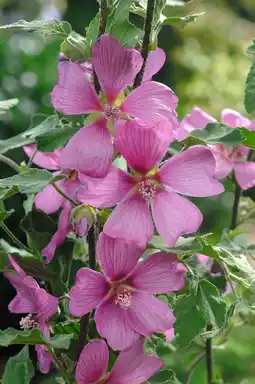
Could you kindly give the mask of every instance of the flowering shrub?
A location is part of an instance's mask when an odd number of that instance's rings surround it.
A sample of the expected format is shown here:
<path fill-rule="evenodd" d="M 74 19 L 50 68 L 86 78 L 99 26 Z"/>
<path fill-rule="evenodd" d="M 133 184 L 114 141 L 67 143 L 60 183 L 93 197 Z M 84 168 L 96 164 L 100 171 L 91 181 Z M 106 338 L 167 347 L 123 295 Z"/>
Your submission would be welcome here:
<path fill-rule="evenodd" d="M 100 384 L 181 383 L 169 367 L 164 354 L 172 349 L 181 349 L 193 345 L 200 347 L 190 353 L 195 358 L 185 382 L 189 384 L 194 368 L 203 358 L 207 364 L 207 384 L 220 382 L 213 367 L 212 340 L 231 328 L 237 305 L 245 305 L 244 294 L 252 301 L 254 290 L 254 271 L 248 257 L 253 248 L 238 242 L 240 233 L 236 228 L 240 220 L 238 209 L 242 191 L 255 186 L 255 164 L 252 160 L 255 143 L 255 122 L 229 109 L 223 110 L 220 123 L 197 107 L 180 122 L 176 110 L 179 100 L 173 91 L 165 85 L 151 80 L 165 63 L 165 52 L 157 46 L 157 35 L 163 24 L 194 19 L 196 15 L 179 18 L 166 18 L 163 13 L 167 1 L 161 0 L 144 2 L 101 0 L 99 12 L 88 28 L 85 37 L 74 32 L 68 23 L 56 21 L 23 21 L 0 28 L 38 31 L 46 36 L 55 35 L 62 38 L 58 67 L 58 80 L 50 96 L 54 113 L 36 126 L 6 142 L 3 152 L 22 146 L 28 158 L 27 164 L 18 165 L 1 153 L 0 158 L 17 172 L 15 176 L 0 180 L 2 201 L 17 193 L 27 194 L 26 215 L 20 226 L 27 234 L 27 244 L 23 244 L 9 229 L 4 222 L 13 211 L 6 211 L 2 202 L 0 213 L 0 225 L 11 240 L 1 244 L 1 270 L 17 292 L 9 307 L 10 312 L 21 314 L 20 330 L 9 328 L 0 332 L 0 345 L 24 344 L 24 349 L 7 363 L 2 383 L 12 383 L 15 376 L 22 375 L 22 383 L 29 383 L 35 372 L 29 357 L 27 344 L 35 345 L 40 371 L 56 383 Z M 231 224 L 218 240 L 214 235 L 199 232 L 204 216 L 198 206 L 201 200 L 224 193 L 225 187 L 235 191 Z M 254 90 L 254 70 L 252 66 L 246 85 L 246 106 L 249 113 L 255 109 Z M 128 21 L 129 10 L 145 18 L 144 32 Z M 2 101 L 3 110 L 13 107 L 17 101 Z M 56 226 L 53 215 L 59 218 Z"/>

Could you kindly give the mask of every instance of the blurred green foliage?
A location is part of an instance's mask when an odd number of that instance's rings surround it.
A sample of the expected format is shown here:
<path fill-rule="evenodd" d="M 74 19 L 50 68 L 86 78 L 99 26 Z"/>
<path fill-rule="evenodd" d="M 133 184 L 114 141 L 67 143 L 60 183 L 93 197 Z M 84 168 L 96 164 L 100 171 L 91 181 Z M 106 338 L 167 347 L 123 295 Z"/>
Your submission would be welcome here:
<path fill-rule="evenodd" d="M 181 16 L 192 13 L 207 12 L 194 23 L 190 23 L 183 29 L 165 25 L 159 36 L 159 44 L 167 53 L 167 63 L 155 78 L 172 87 L 176 92 L 180 100 L 178 110 L 181 118 L 196 104 L 215 117 L 219 117 L 223 108 L 232 108 L 244 113 L 244 84 L 251 62 L 245 51 L 254 35 L 255 0 L 195 0 L 183 7 L 168 7 L 167 16 Z M 37 34 L 17 33 L 4 33 L 0 36 L 0 74 L 1 78 L 0 99 L 17 98 L 21 101 L 12 111 L 0 118 L 0 139 L 5 139 L 25 130 L 30 126 L 31 116 L 36 113 L 51 114 L 50 93 L 57 79 L 57 65 L 60 41 L 52 39 L 46 40 Z M 98 8 L 97 0 L 24 0 L 0 0 L 0 24 L 10 23 L 23 18 L 29 20 L 43 18 L 62 17 L 72 24 L 74 30 L 84 35 L 84 29 L 95 15 Z M 214 353 L 217 369 L 221 372 L 226 384 L 255 384 L 255 341 L 254 324 L 244 324 L 231 332 L 226 343 L 216 349 Z M 231 208 L 234 196 L 232 190 L 228 191 L 220 196 L 201 200 L 196 203 L 202 211 L 205 217 L 201 232 L 215 232 L 215 241 L 219 240 L 222 230 L 229 226 L 231 218 Z M 187 363 L 186 358 L 187 351 L 183 350 L 174 355 L 169 348 L 166 360 L 168 369 L 174 369 L 182 383 L 185 378 L 184 367 Z M 15 196 L 6 203 L 7 208 L 15 207 L 15 212 L 8 220 L 8 224 L 15 234 L 22 236 L 17 224 L 24 215 L 20 196 Z M 205 371 L 204 362 L 201 362 L 194 371 L 190 384 L 203 384 L 205 380 Z M 16 150 L 8 154 L 18 162 L 24 161 L 25 157 L 22 150 Z M 0 163 L 1 177 L 13 176 L 12 171 Z M 7 300 L 0 303 L 1 314 L 6 308 Z M 138 17 L 132 14 L 132 19 L 139 23 Z M 5 322 L 0 327 L 5 327 Z"/>

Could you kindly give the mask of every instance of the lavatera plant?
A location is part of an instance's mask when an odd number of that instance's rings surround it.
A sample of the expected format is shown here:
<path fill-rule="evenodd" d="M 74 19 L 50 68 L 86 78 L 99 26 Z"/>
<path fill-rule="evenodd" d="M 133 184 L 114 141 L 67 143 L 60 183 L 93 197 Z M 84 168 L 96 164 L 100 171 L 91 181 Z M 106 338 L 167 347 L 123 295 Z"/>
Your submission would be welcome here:
<path fill-rule="evenodd" d="M 0 269 L 16 291 L 16 295 L 9 304 L 9 311 L 20 315 L 20 329 L 8 328 L 0 332 L 0 345 L 4 347 L 14 344 L 25 345 L 20 353 L 8 360 L 2 379 L 3 384 L 15 383 L 17 377 L 23 384 L 30 383 L 37 371 L 29 358 L 28 345 L 34 345 L 38 361 L 37 369 L 46 376 L 43 383 L 114 384 L 171 383 L 189 382 L 198 363 L 205 361 L 208 384 L 222 382 L 213 361 L 213 348 L 225 343 L 230 329 L 234 328 L 241 308 L 254 306 L 254 271 L 250 261 L 254 247 L 240 240 L 241 230 L 235 228 L 244 218 L 237 215 L 242 192 L 255 186 L 255 163 L 252 158 L 255 145 L 255 122 L 229 109 L 223 109 L 220 123 L 197 107 L 180 122 L 176 110 L 179 100 L 173 89 L 151 79 L 165 63 L 166 55 L 157 45 L 157 34 L 164 25 L 190 22 L 200 15 L 167 18 L 164 14 L 165 7 L 171 7 L 171 2 L 151 0 L 141 2 L 126 0 L 101 0 L 98 13 L 87 29 L 86 36 L 79 35 L 64 21 L 20 21 L 11 25 L 1 26 L 0 30 L 38 31 L 46 37 L 55 35 L 62 39 L 59 58 L 57 84 L 52 84 L 51 98 L 53 114 L 39 124 L 11 139 L 0 142 L 0 160 L 13 168 L 16 174 L 0 181 L 0 225 L 9 237 L 10 243 L 1 239 Z M 206 234 L 199 230 L 203 222 L 202 200 L 230 192 L 233 200 L 232 221 L 220 236 L 213 233 Z M 26 215 L 20 224 L 27 237 L 27 244 L 22 243 L 5 224 L 12 211 L 5 211 L 4 200 L 18 193 L 27 194 Z M 246 101 L 248 113 L 255 109 L 254 90 L 254 72 L 252 68 L 246 84 Z M 22 146 L 28 158 L 27 164 L 18 165 L 3 153 Z M 190 363 L 182 360 L 187 379 L 173 372 L 174 355 L 184 353 Z M 143 31 L 129 22 L 129 11 L 145 19 Z M 16 105 L 17 99 L 0 102 L 1 114 Z M 251 45 L 249 53 L 254 53 Z"/>

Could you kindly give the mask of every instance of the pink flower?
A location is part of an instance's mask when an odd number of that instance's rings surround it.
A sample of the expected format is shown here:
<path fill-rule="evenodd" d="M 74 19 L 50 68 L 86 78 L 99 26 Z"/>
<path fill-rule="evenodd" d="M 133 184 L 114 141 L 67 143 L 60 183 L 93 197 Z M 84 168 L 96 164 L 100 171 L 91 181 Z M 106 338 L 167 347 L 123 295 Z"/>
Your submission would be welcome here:
<path fill-rule="evenodd" d="M 117 39 L 104 34 L 92 49 L 92 63 L 105 96 L 104 101 L 100 100 L 92 84 L 84 74 L 84 71 L 78 63 L 70 62 L 61 62 L 58 67 L 59 73 L 58 85 L 54 89 L 52 93 L 52 103 L 56 110 L 66 115 L 97 113 L 97 119 L 80 129 L 69 142 L 63 151 L 60 160 L 60 164 L 63 168 L 76 169 L 92 177 L 105 177 L 110 167 L 114 150 L 112 137 L 107 125 L 112 129 L 112 123 L 122 117 L 130 116 L 141 119 L 149 124 L 154 123 L 165 117 L 169 120 L 169 129 L 178 124 L 175 110 L 178 100 L 172 90 L 164 85 L 153 81 L 145 81 L 142 85 L 131 92 L 121 104 L 118 98 L 128 85 L 133 84 L 134 80 L 142 65 L 143 60 L 138 50 L 123 48 Z M 149 80 L 153 74 L 157 72 L 164 61 L 165 57 L 160 49 L 151 54 L 147 67 L 147 72 L 144 80 Z M 157 64 L 155 58 L 160 58 Z"/>
<path fill-rule="evenodd" d="M 166 337 L 166 341 L 169 345 L 171 343 L 175 336 L 174 328 L 172 328 L 164 332 Z"/>
<path fill-rule="evenodd" d="M 26 275 L 24 271 L 19 267 L 12 256 L 9 256 L 10 261 L 16 273 L 6 272 L 4 274 L 16 290 L 17 294 L 14 299 L 10 302 L 9 307 L 10 312 L 17 313 L 30 313 L 37 314 L 33 318 L 43 329 L 48 320 L 56 313 L 58 305 L 58 300 L 56 297 L 49 294 L 42 288 L 38 284 L 34 278 Z"/>
<path fill-rule="evenodd" d="M 76 282 L 70 291 L 70 313 L 74 316 L 83 316 L 96 307 L 95 317 L 94 316 L 98 332 L 102 337 L 106 338 L 109 345 L 114 349 L 122 350 L 129 347 L 142 335 L 151 336 L 153 332 L 163 332 L 173 327 L 174 317 L 170 308 L 163 302 L 156 298 L 151 294 L 169 293 L 183 288 L 185 283 L 184 274 L 186 270 L 184 266 L 178 262 L 176 255 L 161 252 L 151 255 L 137 265 L 137 263 L 143 252 L 136 245 L 123 243 L 121 240 L 117 240 L 100 233 L 97 249 L 97 254 L 102 273 L 97 272 L 87 268 L 81 268 L 76 275 Z"/>
<path fill-rule="evenodd" d="M 161 122 L 148 130 L 142 123 L 135 120 L 130 120 L 125 122 L 120 120 L 117 126 L 115 143 L 117 148 L 127 161 L 129 165 L 137 174 L 131 175 L 113 166 L 106 177 L 101 180 L 86 179 L 87 185 L 87 190 L 81 189 L 77 195 L 79 200 L 99 208 L 111 207 L 117 205 L 104 227 L 104 232 L 109 236 L 116 238 L 122 238 L 127 242 L 135 243 L 143 249 L 153 235 L 154 227 L 149 208 L 149 202 L 152 207 L 152 214 L 157 230 L 165 242 L 173 246 L 181 235 L 197 231 L 203 219 L 202 214 L 192 202 L 181 195 L 200 197 L 217 195 L 224 191 L 223 185 L 213 178 L 215 170 L 215 162 L 210 149 L 202 146 L 194 146 L 171 158 L 158 170 L 156 168 L 167 150 L 171 139 L 167 127 L 167 123 Z"/>
<path fill-rule="evenodd" d="M 144 354 L 143 340 L 139 340 L 130 348 L 120 353 L 110 373 L 107 372 L 109 357 L 109 353 L 107 345 L 104 340 L 96 339 L 85 346 L 82 351 L 77 364 L 75 377 L 77 384 L 94 384 L 98 383 L 105 384 L 140 384 L 145 382 L 160 369 L 164 366 L 164 362 L 156 356 Z"/>
<path fill-rule="evenodd" d="M 242 145 L 231 147 L 226 147 L 220 144 L 218 145 L 209 145 L 216 160 L 216 168 L 215 177 L 218 179 L 222 179 L 226 177 L 234 170 L 236 179 L 238 183 L 243 190 L 249 189 L 255 185 L 255 162 L 246 162 L 246 157 L 249 151 L 249 148 Z M 192 130 L 203 128 L 209 123 L 216 122 L 216 120 L 202 111 L 196 106 L 192 111 L 191 115 L 187 115 L 182 121 L 180 125 L 180 129 L 176 129 L 176 136 L 178 140 L 182 140 L 189 135 Z M 244 117 L 236 111 L 229 109 L 225 109 L 222 111 L 221 122 L 234 128 L 239 127 L 244 127 L 250 130 L 255 130 L 255 121 L 251 121 Z"/>
<path fill-rule="evenodd" d="M 58 229 L 47 246 L 43 249 L 42 253 L 46 258 L 47 263 L 51 262 L 54 256 L 57 247 L 59 247 L 64 241 L 66 237 L 71 231 L 75 231 L 79 236 L 80 234 L 85 235 L 87 227 L 84 219 L 79 227 L 79 224 L 76 231 L 71 224 L 70 219 L 71 212 L 73 208 L 72 204 L 61 195 L 56 190 L 52 185 L 47 185 L 43 190 L 36 195 L 35 200 L 35 207 L 44 211 L 45 213 L 50 214 L 62 209 L 59 218 Z M 76 198 L 76 194 L 81 186 L 81 184 L 77 176 L 77 172 L 69 170 L 65 171 L 67 178 L 56 182 L 57 186 L 62 190 L 70 197 L 74 199 Z M 33 160 L 34 163 L 42 168 L 55 169 L 59 169 L 59 160 L 61 152 L 61 148 L 53 152 L 37 152 Z M 36 147 L 34 144 L 30 146 L 25 146 L 24 150 L 27 155 L 31 157 Z M 57 175 L 61 172 L 57 171 L 52 174 Z"/>

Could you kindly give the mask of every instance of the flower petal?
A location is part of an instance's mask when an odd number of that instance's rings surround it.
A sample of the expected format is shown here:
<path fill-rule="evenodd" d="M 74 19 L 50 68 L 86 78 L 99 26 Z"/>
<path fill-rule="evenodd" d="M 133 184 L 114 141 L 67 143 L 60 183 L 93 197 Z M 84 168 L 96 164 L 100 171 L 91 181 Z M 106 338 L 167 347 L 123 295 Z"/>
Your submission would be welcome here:
<path fill-rule="evenodd" d="M 221 118 L 222 123 L 223 123 L 230 126 L 234 128 L 238 127 L 242 127 L 249 128 L 250 124 L 251 124 L 250 120 L 249 120 L 236 111 L 231 109 L 225 109 L 222 111 Z"/>
<path fill-rule="evenodd" d="M 202 254 L 196 254 L 196 256 L 201 264 L 205 264 L 206 265 L 210 259 L 209 256 Z"/>
<path fill-rule="evenodd" d="M 22 291 L 18 292 L 14 299 L 9 303 L 8 308 L 10 312 L 15 313 L 35 313 L 37 312 L 37 308 L 36 304 L 32 301 L 30 295 L 27 295 L 26 297 L 26 292 L 25 294 L 23 289 Z"/>
<path fill-rule="evenodd" d="M 147 201 L 139 197 L 134 196 L 117 206 L 112 213 L 104 226 L 104 233 L 109 236 L 115 238 L 122 239 L 128 243 L 133 243 L 137 244 L 141 248 L 145 248 L 147 243 L 152 237 L 154 230 L 154 228 L 149 209 Z"/>
<path fill-rule="evenodd" d="M 105 373 L 107 369 L 109 357 L 109 351 L 107 345 L 104 340 L 95 339 L 85 346 L 82 351 L 79 358 L 76 368 L 76 372 L 75 377 L 77 384 L 87 384 L 97 382 Z"/>
<path fill-rule="evenodd" d="M 151 80 L 152 76 L 156 74 L 163 66 L 165 62 L 166 58 L 166 55 L 163 49 L 159 48 L 156 48 L 156 50 L 151 51 L 148 56 L 143 77 L 143 82 L 146 82 Z"/>
<path fill-rule="evenodd" d="M 33 163 L 42 168 L 53 169 L 55 169 L 59 168 L 59 158 L 61 153 L 61 149 L 58 149 L 54 152 L 36 152 L 36 153 L 33 159 Z M 30 159 L 33 155 L 36 149 L 36 144 L 31 144 L 33 145 L 25 146 L 23 147 L 24 151 Z"/>
<path fill-rule="evenodd" d="M 145 293 L 141 293 L 135 292 L 132 296 L 132 304 L 128 313 L 128 319 L 130 326 L 132 326 L 134 330 L 142 335 L 147 336 L 151 336 L 153 332 L 157 332 L 161 333 L 173 327 L 173 325 L 175 318 L 169 306 L 152 295 Z"/>
<path fill-rule="evenodd" d="M 139 384 L 145 382 L 161 368 L 164 366 L 164 362 L 156 356 L 151 356 L 144 354 L 143 340 L 141 338 L 131 347 L 126 350 L 121 352 L 117 359 L 111 372 L 109 378 L 109 382 L 112 384 Z"/>
<path fill-rule="evenodd" d="M 36 345 L 35 348 L 37 354 L 37 358 L 39 362 L 39 368 L 41 373 L 45 374 L 49 373 L 51 366 L 52 361 L 52 357 L 50 353 L 47 349 L 45 345 Z"/>
<path fill-rule="evenodd" d="M 215 176 L 219 180 L 224 178 L 228 176 L 231 172 L 233 168 L 233 162 L 229 159 L 228 159 L 224 153 L 224 151 L 221 146 L 215 145 L 211 145 L 209 146 L 213 154 L 216 163 Z"/>
<path fill-rule="evenodd" d="M 102 109 L 99 98 L 90 82 L 86 77 L 84 68 L 77 63 L 70 61 L 66 61 L 64 62 L 60 62 L 58 66 L 58 85 L 54 89 L 51 95 L 52 104 L 58 112 L 68 115 L 85 114 L 97 111 L 101 111 Z"/>
<path fill-rule="evenodd" d="M 176 255 L 163 252 L 158 252 L 160 253 L 155 253 L 149 256 L 135 267 L 128 280 L 130 285 L 141 291 L 158 294 L 163 293 L 168 293 L 179 290 L 183 288 L 185 284 L 184 273 L 187 271 L 183 264 L 179 263 Z"/>
<path fill-rule="evenodd" d="M 71 139 L 63 150 L 60 159 L 60 166 L 67 169 L 74 169 L 82 172 L 89 176 L 96 177 L 104 177 L 107 173 L 111 165 L 113 153 L 113 148 L 112 139 L 104 120 L 99 120 L 85 126 L 78 131 Z"/>
<path fill-rule="evenodd" d="M 143 60 L 140 53 L 134 49 L 128 49 L 123 47 L 118 40 L 111 36 L 106 35 L 102 35 L 97 43 L 93 47 L 92 51 L 93 61 L 93 65 L 97 74 L 100 84 L 107 97 L 109 103 L 113 102 L 124 89 L 133 82 L 142 65 Z"/>
<path fill-rule="evenodd" d="M 215 162 L 213 154 L 209 148 L 201 146 L 193 146 L 168 160 L 159 171 L 160 181 L 163 185 L 168 187 L 172 190 L 185 195 L 200 197 L 218 195 L 224 191 L 223 185 L 213 177 L 215 173 Z"/>
<path fill-rule="evenodd" d="M 88 313 L 98 305 L 99 305 L 106 295 L 107 295 L 109 288 L 105 278 L 103 274 L 87 268 L 82 268 L 77 272 L 75 285 L 71 289 L 69 294 L 70 296 L 70 301 L 69 310 L 72 316 L 83 316 Z"/>
<path fill-rule="evenodd" d="M 181 235 L 192 233 L 197 231 L 203 221 L 203 217 L 199 209 L 191 202 L 187 199 L 176 194 L 166 191 L 159 191 L 152 200 L 152 212 L 156 227 L 160 235 L 168 245 L 175 245 L 176 242 Z"/>
<path fill-rule="evenodd" d="M 234 169 L 236 178 L 238 183 L 243 190 L 245 190 L 251 188 L 255 186 L 255 162 L 238 162 L 234 163 Z"/>
<path fill-rule="evenodd" d="M 37 209 L 39 209 L 43 210 L 46 214 L 50 214 L 56 212 L 63 204 L 65 200 L 59 192 L 57 192 L 55 188 L 51 185 L 47 185 L 42 191 L 36 194 L 35 199 L 35 205 Z M 62 189 L 64 184 L 62 180 L 56 183 L 59 188 Z"/>
<path fill-rule="evenodd" d="M 111 301 L 107 301 L 100 305 L 96 310 L 94 318 L 96 323 L 97 329 L 101 337 L 106 338 L 109 345 L 112 349 L 117 350 L 122 350 L 127 348 L 131 346 L 140 336 L 140 335 L 131 328 L 128 323 L 127 318 L 129 315 L 128 310 L 122 309 L 113 302 Z"/>
<path fill-rule="evenodd" d="M 115 127 L 115 144 L 118 150 L 124 157 L 127 161 L 130 167 L 136 171 L 141 173 L 145 173 L 151 170 L 158 165 L 160 161 L 167 151 L 169 144 L 172 141 L 173 133 L 169 128 L 169 124 L 167 120 L 163 119 L 150 128 L 140 120 L 136 119 L 132 119 L 130 120 L 119 120 Z"/>
<path fill-rule="evenodd" d="M 59 216 L 58 229 L 56 233 L 53 236 L 50 242 L 42 251 L 42 255 L 46 257 L 46 261 L 44 262 L 48 263 L 51 262 L 54 256 L 57 247 L 59 247 L 64 241 L 68 233 L 69 234 L 72 230 L 72 226 L 70 222 L 70 209 L 69 204 L 65 204 L 63 209 Z"/>
<path fill-rule="evenodd" d="M 80 202 L 88 204 L 95 207 L 100 208 L 112 207 L 118 203 L 130 192 L 133 187 L 133 181 L 132 177 L 120 169 L 116 167 L 112 166 L 107 174 L 104 179 L 100 179 L 92 178 L 94 179 L 83 178 L 87 188 L 81 188 L 77 195 L 77 197 Z"/>
<path fill-rule="evenodd" d="M 211 116 L 206 113 L 198 107 L 194 107 L 192 110 L 191 114 L 186 115 L 182 121 L 181 120 L 180 126 L 176 131 L 176 139 L 180 141 L 184 140 L 188 135 L 189 137 L 189 133 L 196 129 L 201 129 L 205 128 L 206 125 L 210 123 L 216 122 L 216 120 Z"/>
<path fill-rule="evenodd" d="M 164 117 L 168 119 L 170 123 L 172 129 L 176 128 L 179 124 L 175 110 L 178 103 L 178 99 L 172 90 L 163 84 L 151 81 L 144 83 L 140 86 L 132 91 L 126 98 L 121 106 L 121 110 L 125 113 L 129 114 L 134 117 L 138 118 L 142 120 L 149 125 L 153 125 L 159 121 Z"/>
<path fill-rule="evenodd" d="M 137 263 L 137 262 L 142 255 L 143 251 L 134 244 L 128 244 L 119 239 L 115 239 L 106 235 L 102 232 L 99 236 L 99 239 L 97 245 L 97 254 L 99 263 L 103 271 L 111 281 L 116 280 L 120 280 L 133 270 Z"/>

